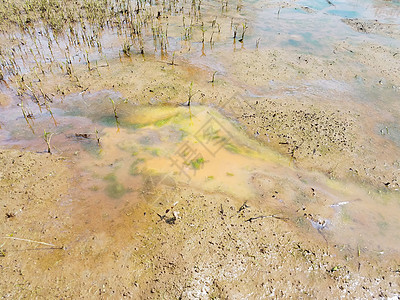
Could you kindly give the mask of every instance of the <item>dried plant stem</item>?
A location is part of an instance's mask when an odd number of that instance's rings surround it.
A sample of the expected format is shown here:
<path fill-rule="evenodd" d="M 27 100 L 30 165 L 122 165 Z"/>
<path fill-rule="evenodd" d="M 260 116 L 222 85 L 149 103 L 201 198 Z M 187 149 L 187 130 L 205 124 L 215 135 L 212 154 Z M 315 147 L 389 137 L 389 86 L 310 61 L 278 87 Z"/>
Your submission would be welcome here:
<path fill-rule="evenodd" d="M 53 244 L 42 242 L 32 240 L 28 239 L 19 238 L 15 237 L 3 237 L 1 238 L 7 239 L 11 239 L 16 240 L 29 242 L 34 243 L 40 244 L 53 247 L 60 248 L 60 249 L 63 247 L 59 247 Z"/>

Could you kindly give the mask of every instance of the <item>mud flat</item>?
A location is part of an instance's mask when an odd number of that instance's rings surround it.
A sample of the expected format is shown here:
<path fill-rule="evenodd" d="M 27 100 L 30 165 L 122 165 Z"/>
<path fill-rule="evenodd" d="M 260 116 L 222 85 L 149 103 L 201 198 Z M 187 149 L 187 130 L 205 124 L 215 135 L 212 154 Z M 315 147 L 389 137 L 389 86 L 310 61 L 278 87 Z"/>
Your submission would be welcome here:
<path fill-rule="evenodd" d="M 149 201 L 133 204 L 134 200 L 120 207 L 115 203 L 108 206 L 96 204 L 94 198 L 88 199 L 76 197 L 70 199 L 66 188 L 74 184 L 66 162 L 46 155 L 1 150 L 2 177 L 1 182 L 2 213 L 4 218 L 1 231 L 9 234 L 7 239 L 2 238 L 1 268 L 4 275 L 1 285 L 2 296 L 6 298 L 27 297 L 70 297 L 101 298 L 120 297 L 148 299 L 161 298 L 254 298 L 298 296 L 309 297 L 369 297 L 376 294 L 382 297 L 392 297 L 399 292 L 399 261 L 389 255 L 365 253 L 365 248 L 353 248 L 327 243 L 322 235 L 300 234 L 292 222 L 274 209 L 260 209 L 258 204 L 251 201 L 244 203 L 237 199 L 216 193 L 210 194 L 188 187 L 178 187 L 166 197 L 165 191 L 150 190 L 143 196 Z M 48 244 L 42 245 L 29 241 L 13 239 L 13 237 L 21 237 Z M 159 191 L 163 197 L 151 202 Z M 86 181 L 84 176 L 79 179 Z"/>
<path fill-rule="evenodd" d="M 256 298 L 297 296 L 334 298 L 340 295 L 344 297 L 396 296 L 399 288 L 399 262 L 396 249 L 390 248 L 398 243 L 392 229 L 383 227 L 395 240 L 382 239 L 374 226 L 374 216 L 364 219 L 363 212 L 358 216 L 353 213 L 367 210 L 368 197 L 358 187 L 329 180 L 322 174 L 312 174 L 290 166 L 290 159 L 265 148 L 251 139 L 213 109 L 193 106 L 191 115 L 186 107 L 151 107 L 127 109 L 120 117 L 120 128 L 112 127 L 102 131 L 101 148 L 77 152 L 66 160 L 58 155 L 2 150 L 1 155 L 2 174 L 1 178 L 4 222 L 2 226 L 2 273 L 8 275 L 0 287 L 5 297 L 94 297 L 166 298 Z M 214 121 L 213 141 L 233 136 L 215 155 L 203 155 L 203 161 L 193 160 L 185 166 L 185 173 L 171 167 L 171 157 L 166 154 L 185 144 L 200 151 L 205 144 L 213 151 L 208 137 L 201 134 L 196 140 L 196 133 L 210 116 Z M 354 241 L 352 226 L 363 238 Z M 85 139 L 78 139 L 79 143 L 86 143 Z M 359 225 L 366 226 L 361 232 Z"/>
<path fill-rule="evenodd" d="M 359 32 L 365 33 L 369 33 L 378 34 L 384 36 L 386 36 L 398 39 L 400 37 L 399 34 L 399 25 L 397 24 L 386 24 L 379 22 L 376 20 L 349 19 L 348 19 L 343 19 L 344 23 L 350 26 L 355 30 Z"/>
<path fill-rule="evenodd" d="M 0 23 L 2 42 L 0 46 L 0 227 L 0 294 L 3 298 L 168 299 L 363 298 L 398 298 L 400 294 L 400 208 L 399 203 L 400 173 L 400 106 L 398 99 L 400 88 L 398 25 L 390 16 L 372 16 L 376 8 L 371 5 L 362 10 L 358 3 L 321 1 L 279 4 L 273 3 L 184 2 L 142 3 L 81 1 L 64 3 L 53 1 L 6 1 L 0 4 Z M 395 2 L 376 2 L 380 12 L 397 8 Z"/>

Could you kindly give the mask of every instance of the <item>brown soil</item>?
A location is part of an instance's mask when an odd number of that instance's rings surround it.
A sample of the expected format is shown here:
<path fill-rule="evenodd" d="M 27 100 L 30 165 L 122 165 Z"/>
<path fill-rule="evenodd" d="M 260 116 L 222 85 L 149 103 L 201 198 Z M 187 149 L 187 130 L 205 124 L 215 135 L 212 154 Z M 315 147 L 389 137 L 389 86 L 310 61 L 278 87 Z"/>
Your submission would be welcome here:
<path fill-rule="evenodd" d="M 80 196 L 82 186 L 91 184 L 84 174 L 78 176 L 80 184 L 73 180 L 70 166 L 62 159 L 47 154 L 2 150 L 0 154 L 1 176 L 0 196 L 2 200 L 1 247 L 0 265 L 2 276 L 0 290 L 4 298 L 84 298 L 185 299 L 261 299 L 271 297 L 335 298 L 339 297 L 366 298 L 373 296 L 386 297 L 398 295 L 400 287 L 400 261 L 388 253 L 382 254 L 327 244 L 322 231 L 319 236 L 311 226 L 308 234 L 299 234 L 295 222 L 282 214 L 258 203 L 244 203 L 220 194 L 206 194 L 189 187 L 167 189 L 160 185 L 157 190 L 144 189 L 131 195 L 130 201 L 125 204 L 96 202 L 96 191 L 88 198 Z M 11 238 L 21 238 L 51 244 L 45 245 Z"/>

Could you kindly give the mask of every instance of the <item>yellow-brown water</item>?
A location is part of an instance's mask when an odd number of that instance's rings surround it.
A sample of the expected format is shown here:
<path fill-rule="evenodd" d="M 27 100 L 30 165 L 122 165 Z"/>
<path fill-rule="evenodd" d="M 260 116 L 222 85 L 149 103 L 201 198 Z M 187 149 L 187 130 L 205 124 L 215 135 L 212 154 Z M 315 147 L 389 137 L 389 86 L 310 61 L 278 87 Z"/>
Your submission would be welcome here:
<path fill-rule="evenodd" d="M 92 178 L 80 196 L 98 199 L 84 203 L 83 211 L 92 212 L 99 210 L 105 213 L 108 207 L 123 207 L 127 204 L 146 202 L 156 203 L 175 194 L 177 187 L 185 186 L 211 193 L 217 193 L 236 200 L 263 207 L 272 213 L 287 218 L 299 230 L 316 235 L 320 234 L 330 243 L 348 244 L 354 247 L 364 247 L 376 251 L 398 249 L 399 241 L 398 230 L 400 225 L 396 217 L 400 208 L 396 192 L 381 191 L 369 186 L 333 179 L 321 173 L 298 169 L 293 158 L 283 156 L 247 136 L 239 124 L 227 119 L 216 109 L 206 106 L 134 106 L 120 101 L 118 108 L 121 112 L 116 121 L 112 113 L 111 102 L 103 102 L 108 112 L 104 112 L 99 98 L 98 112 L 88 110 L 89 117 L 103 122 L 98 123 L 100 146 L 96 141 L 92 132 L 90 139 L 76 138 L 75 145 L 77 166 Z M 118 210 L 111 209 L 112 218 L 119 218 Z M 71 128 L 68 133 L 78 132 L 78 128 Z M 74 100 L 70 98 L 70 105 L 74 106 Z M 83 121 L 79 126 L 89 121 Z"/>

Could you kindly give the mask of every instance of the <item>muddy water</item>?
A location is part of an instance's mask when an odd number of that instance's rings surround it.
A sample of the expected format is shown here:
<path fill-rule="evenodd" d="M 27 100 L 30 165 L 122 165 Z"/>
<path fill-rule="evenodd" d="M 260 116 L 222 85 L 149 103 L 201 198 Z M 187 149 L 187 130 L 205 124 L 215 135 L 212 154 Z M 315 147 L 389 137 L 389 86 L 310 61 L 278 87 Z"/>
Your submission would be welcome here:
<path fill-rule="evenodd" d="M 101 148 L 85 151 L 81 154 L 80 165 L 94 177 L 102 179 L 95 188 L 104 191 L 108 196 L 122 202 L 132 198 L 129 193 L 138 192 L 137 201 L 145 201 L 149 195 L 157 196 L 150 199 L 155 202 L 173 193 L 175 187 L 184 185 L 214 193 L 221 193 L 231 197 L 273 209 L 274 213 L 290 217 L 293 223 L 315 234 L 321 234 L 331 241 L 382 250 L 387 249 L 399 249 L 400 241 L 399 231 L 400 225 L 397 216 L 400 212 L 400 205 L 397 192 L 379 191 L 372 188 L 330 179 L 322 174 L 304 171 L 294 168 L 291 160 L 280 155 L 246 136 L 237 124 L 231 122 L 214 109 L 202 106 L 182 107 L 130 107 L 127 103 L 125 108 L 120 107 L 121 114 L 114 126 L 104 128 L 101 132 Z"/>
<path fill-rule="evenodd" d="M 48 115 L 35 120 L 33 126 L 36 138 L 20 115 L 19 108 L 9 110 L 9 116 L 14 119 L 6 124 L 10 137 L 2 142 L 9 145 L 11 141 L 37 149 L 45 149 L 44 141 L 40 139 L 42 130 L 56 130 L 57 134 L 52 141 L 55 146 L 54 152 L 73 157 L 78 169 L 84 170 L 86 180 L 79 194 L 80 199 L 94 199 L 90 201 L 78 202 L 80 207 L 75 209 L 87 216 L 85 226 L 95 229 L 102 229 L 107 219 L 116 221 L 126 206 L 143 202 L 155 203 L 173 195 L 179 186 L 186 186 L 212 193 L 216 193 L 268 209 L 273 213 L 289 219 L 294 226 L 312 235 L 322 235 L 327 241 L 382 251 L 400 248 L 399 223 L 400 205 L 397 193 L 333 179 L 321 173 L 299 169 L 292 158 L 277 153 L 248 136 L 239 124 L 228 119 L 214 108 L 199 105 L 185 106 L 148 106 L 136 105 L 123 100 L 118 93 L 110 91 L 70 95 L 53 110 L 58 127 L 47 129 L 46 125 L 52 118 Z"/>

